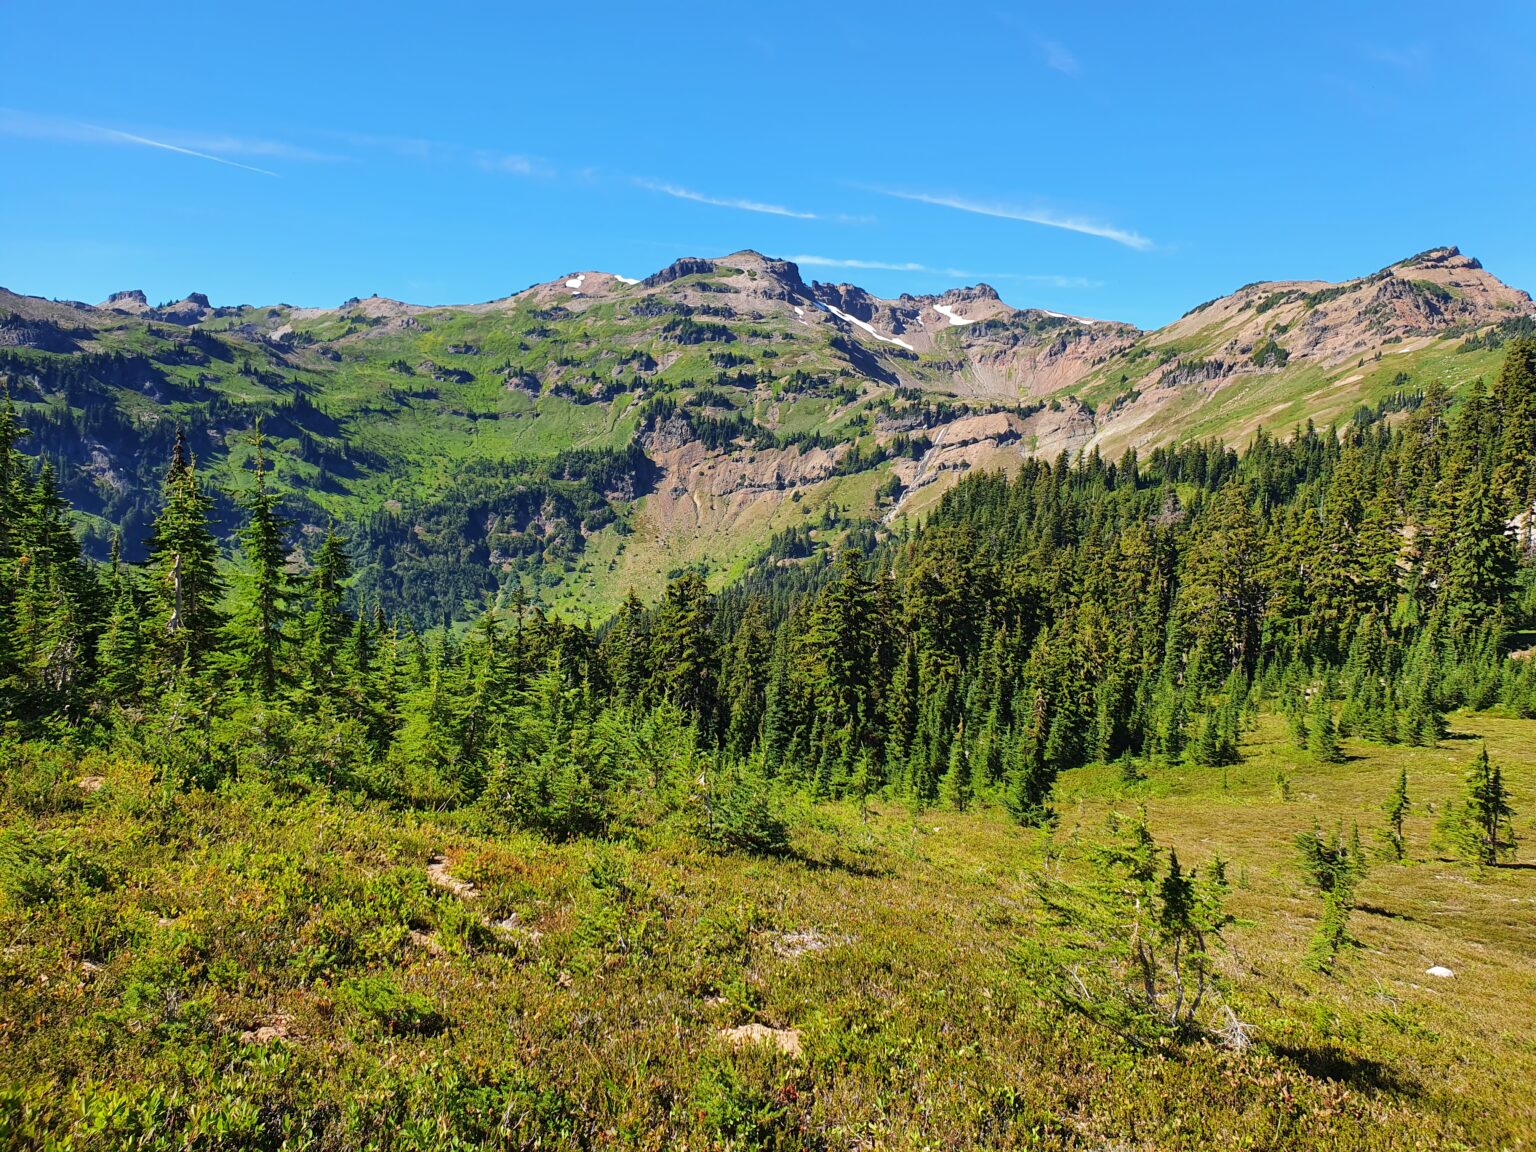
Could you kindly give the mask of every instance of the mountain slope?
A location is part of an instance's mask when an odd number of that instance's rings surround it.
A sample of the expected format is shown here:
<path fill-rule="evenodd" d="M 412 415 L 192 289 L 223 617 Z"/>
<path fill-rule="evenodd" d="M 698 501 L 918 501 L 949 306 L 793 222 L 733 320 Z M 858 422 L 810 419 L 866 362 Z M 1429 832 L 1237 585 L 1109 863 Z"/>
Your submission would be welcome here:
<path fill-rule="evenodd" d="M 1352 282 L 1255 283 L 1156 330 L 1010 307 L 987 285 L 883 301 L 852 285 L 805 282 L 795 264 L 746 251 L 719 259 L 683 258 L 641 281 L 592 270 L 572 272 L 493 302 L 436 308 L 369 296 L 329 309 L 213 305 L 202 293 L 156 306 L 132 290 L 93 305 L 0 293 L 0 374 L 72 501 L 89 512 L 88 543 L 102 554 L 111 529 L 122 528 L 130 555 L 141 552 L 173 429 L 183 426 L 199 458 L 225 489 L 245 485 L 252 427 L 259 418 L 302 542 L 333 520 L 350 525 L 360 554 L 362 594 L 411 611 L 507 595 L 513 583 L 551 604 L 603 613 L 632 585 L 648 596 L 676 569 L 704 562 L 719 576 L 739 571 L 777 537 L 787 557 L 843 524 L 918 514 L 959 475 L 973 467 L 1011 467 L 1026 456 L 1095 449 L 1107 455 L 1200 435 L 1241 443 L 1257 428 L 1350 417 L 1358 407 L 1441 380 L 1456 387 L 1487 371 L 1501 339 L 1531 322 L 1531 300 L 1452 248 L 1432 250 Z M 220 503 L 226 529 L 236 520 L 228 497 Z"/>

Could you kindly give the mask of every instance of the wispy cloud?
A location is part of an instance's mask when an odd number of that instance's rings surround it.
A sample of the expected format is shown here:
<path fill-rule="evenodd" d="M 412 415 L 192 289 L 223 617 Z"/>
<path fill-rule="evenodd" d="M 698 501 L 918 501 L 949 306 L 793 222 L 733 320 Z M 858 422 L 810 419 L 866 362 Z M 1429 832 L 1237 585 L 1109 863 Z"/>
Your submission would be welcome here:
<path fill-rule="evenodd" d="M 849 258 L 838 258 L 815 255 L 795 255 L 788 259 L 801 266 L 857 270 L 870 270 L 904 272 L 953 278 L 1018 281 L 1045 284 L 1053 287 L 1082 289 L 1102 287 L 1102 282 L 1084 277 L 1052 274 L 1006 272 L 980 272 L 948 267 L 936 267 L 917 262 L 894 262 Z"/>
<path fill-rule="evenodd" d="M 555 165 L 543 157 L 522 153 L 513 153 L 487 148 L 472 148 L 438 140 L 350 132 L 336 134 L 334 139 L 357 152 L 383 154 L 410 162 L 431 165 L 469 165 L 487 173 L 540 178 L 552 178 L 560 174 Z"/>
<path fill-rule="evenodd" d="M 1075 55 L 1059 42 L 1043 38 L 1037 38 L 1037 43 L 1045 55 L 1046 66 L 1066 75 L 1075 76 L 1079 70 L 1079 63 Z"/>
<path fill-rule="evenodd" d="M 969 274 L 953 269 L 936 269 L 917 262 L 885 262 L 850 258 L 846 259 L 812 255 L 797 255 L 789 258 L 794 263 L 807 266 L 870 270 L 903 271 L 930 273 L 940 273 L 948 275 L 965 275 Z"/>
<path fill-rule="evenodd" d="M 904 200 L 949 208 L 969 213 L 1036 224 L 1107 239 L 1137 250 L 1146 250 L 1153 247 L 1152 241 L 1137 233 L 1083 217 L 1067 215 L 1044 209 L 1029 209 L 1003 204 L 978 201 L 962 197 L 877 189 L 881 194 Z"/>
<path fill-rule="evenodd" d="M 1016 280 L 1041 284 L 1064 289 L 1091 289 L 1103 287 L 1103 281 L 1085 277 L 1053 274 L 1008 273 L 995 273 L 995 278 Z"/>
<path fill-rule="evenodd" d="M 634 181 L 640 187 L 676 198 L 708 205 L 804 220 L 813 220 L 821 218 L 815 213 L 798 211 L 779 205 L 742 198 L 720 197 L 712 196 L 670 183 L 641 179 Z"/>
<path fill-rule="evenodd" d="M 1010 12 L 998 11 L 993 14 L 996 20 L 1025 34 L 1041 52 L 1047 67 L 1069 76 L 1076 76 L 1080 68 L 1079 61 L 1073 52 L 1059 41 L 1041 35 L 1035 30 L 1032 22 Z"/>
<path fill-rule="evenodd" d="M 485 171 L 518 176 L 543 178 L 554 175 L 554 170 L 548 162 L 538 157 L 519 154 L 501 154 L 480 152 L 475 155 L 475 164 Z"/>
<path fill-rule="evenodd" d="M 279 177 L 278 173 L 270 170 L 242 163 L 208 153 L 112 129 L 99 129 L 108 136 L 131 143 L 210 161 L 231 167 L 275 178 Z"/>
<path fill-rule="evenodd" d="M 272 170 L 234 160 L 203 147 L 195 147 L 202 141 L 188 140 L 180 143 L 87 123 L 40 116 L 9 109 L 0 109 L 0 135 L 92 145 L 129 145 L 152 148 L 204 160 L 274 178 L 280 175 Z M 220 151 L 267 156 L 292 156 L 298 151 L 273 141 L 244 140 L 226 136 L 217 137 Z"/>

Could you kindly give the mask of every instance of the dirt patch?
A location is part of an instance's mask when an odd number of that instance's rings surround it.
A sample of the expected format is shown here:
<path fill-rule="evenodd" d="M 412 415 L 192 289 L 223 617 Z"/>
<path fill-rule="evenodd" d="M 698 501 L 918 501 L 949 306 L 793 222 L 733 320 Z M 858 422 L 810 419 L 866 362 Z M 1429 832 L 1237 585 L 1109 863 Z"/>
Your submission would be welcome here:
<path fill-rule="evenodd" d="M 278 1014 L 265 1022 L 258 1022 L 251 1028 L 240 1033 L 240 1041 L 245 1044 L 267 1044 L 277 1041 L 289 1041 L 296 1038 L 290 1018 Z"/>
<path fill-rule="evenodd" d="M 776 954 L 787 959 L 796 959 L 808 954 L 827 950 L 835 944 L 846 942 L 844 938 L 825 935 L 814 929 L 807 929 L 777 935 L 771 938 L 771 947 Z"/>
<path fill-rule="evenodd" d="M 757 1023 L 752 1023 L 733 1028 L 723 1029 L 717 1035 L 735 1048 L 752 1044 L 766 1042 L 771 1043 L 786 1055 L 798 1056 L 801 1051 L 801 1040 L 799 1031 L 794 1029 L 776 1029 Z"/>
<path fill-rule="evenodd" d="M 82 792 L 89 793 L 94 793 L 99 791 L 106 784 L 105 776 L 95 775 L 84 777 L 78 781 L 78 786 Z"/>
<path fill-rule="evenodd" d="M 414 947 L 418 948 L 432 956 L 439 957 L 445 955 L 446 950 L 436 936 L 413 928 L 409 934 L 410 941 Z"/>
<path fill-rule="evenodd" d="M 499 921 L 487 921 L 487 926 L 494 933 L 507 939 L 532 942 L 537 942 L 542 936 L 542 932 L 536 928 L 524 923 L 516 912 Z"/>

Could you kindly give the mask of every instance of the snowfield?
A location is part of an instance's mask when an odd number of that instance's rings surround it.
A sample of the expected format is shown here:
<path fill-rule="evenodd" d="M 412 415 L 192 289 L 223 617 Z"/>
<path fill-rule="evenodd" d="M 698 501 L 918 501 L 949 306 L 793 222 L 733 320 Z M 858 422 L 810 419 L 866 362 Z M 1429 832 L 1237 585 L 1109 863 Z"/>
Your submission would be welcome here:
<path fill-rule="evenodd" d="M 860 328 L 879 341 L 899 346 L 911 351 L 915 351 L 912 345 L 898 338 L 883 335 L 866 322 L 847 314 L 834 306 L 827 305 L 816 301 L 816 307 Z"/>

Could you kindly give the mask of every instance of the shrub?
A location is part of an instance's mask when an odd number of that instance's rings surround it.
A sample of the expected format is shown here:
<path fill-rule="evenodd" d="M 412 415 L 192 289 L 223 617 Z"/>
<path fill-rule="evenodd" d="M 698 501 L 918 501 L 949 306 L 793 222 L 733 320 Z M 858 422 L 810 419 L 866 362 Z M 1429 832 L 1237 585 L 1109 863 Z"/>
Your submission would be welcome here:
<path fill-rule="evenodd" d="M 1073 885 L 1042 872 L 1033 879 L 1037 895 L 1055 932 L 1049 936 L 1035 935 L 1014 954 L 1064 1006 L 1109 1027 L 1136 1044 L 1163 1037 L 1179 1038 L 1205 1034 L 1221 985 L 1211 957 L 1230 918 L 1224 911 L 1226 880 L 1223 862 L 1214 859 L 1204 871 L 1184 870 L 1175 852 L 1169 851 L 1166 869 L 1159 864 L 1160 850 L 1148 830 L 1143 810 L 1133 821 L 1111 815 L 1111 839 L 1087 853 L 1094 874 L 1086 884 Z"/>
<path fill-rule="evenodd" d="M 345 980 L 338 987 L 337 1002 L 358 1016 L 376 1023 L 388 1033 L 398 1035 L 433 1035 L 445 1028 L 447 1021 L 429 998 L 417 992 L 403 992 L 389 979 L 378 976 L 362 976 Z"/>
<path fill-rule="evenodd" d="M 1337 955 L 1349 942 L 1347 929 L 1349 917 L 1354 905 L 1354 888 L 1367 869 L 1357 826 L 1347 843 L 1340 828 L 1326 838 L 1315 828 L 1296 837 L 1305 879 L 1323 898 L 1323 914 L 1307 953 L 1307 964 L 1321 971 L 1328 971 Z"/>

